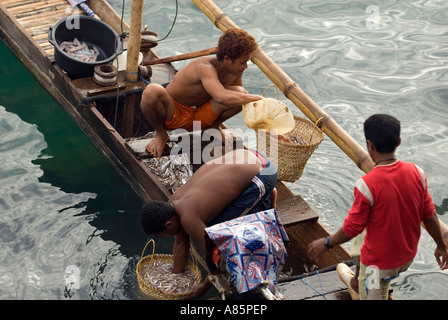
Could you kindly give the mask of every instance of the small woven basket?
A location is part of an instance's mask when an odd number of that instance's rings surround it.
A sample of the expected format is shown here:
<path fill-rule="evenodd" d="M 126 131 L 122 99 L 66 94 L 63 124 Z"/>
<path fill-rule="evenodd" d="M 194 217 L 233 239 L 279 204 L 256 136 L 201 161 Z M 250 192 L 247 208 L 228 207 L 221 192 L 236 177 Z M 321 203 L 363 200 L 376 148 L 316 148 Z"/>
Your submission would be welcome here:
<path fill-rule="evenodd" d="M 191 295 L 192 291 L 177 293 L 167 292 L 156 287 L 149 283 L 144 280 L 145 277 L 141 276 L 146 268 L 145 276 L 151 265 L 156 262 L 168 262 L 173 263 L 173 255 L 165 254 L 154 254 L 154 249 L 152 254 L 144 257 L 143 256 L 146 247 L 149 243 L 154 241 L 151 239 L 146 245 L 142 253 L 142 257 L 137 264 L 136 270 L 139 287 L 143 293 L 155 299 L 160 300 L 178 300 L 187 299 Z M 192 262 L 193 261 L 188 261 L 186 268 L 190 270 L 194 274 L 197 283 L 201 283 L 201 272 L 197 264 Z"/>
<path fill-rule="evenodd" d="M 290 182 L 295 182 L 300 178 L 304 171 L 305 166 L 308 160 L 314 151 L 323 140 L 323 135 L 322 131 L 317 125 L 322 119 L 321 117 L 315 124 L 308 120 L 294 115 L 295 127 L 290 131 L 284 135 L 294 141 L 293 143 L 278 140 L 278 137 L 270 134 L 257 134 L 257 148 L 260 152 L 265 153 L 268 158 L 276 164 L 277 168 L 277 176 L 278 180 Z M 277 148 L 274 147 L 277 143 Z"/>

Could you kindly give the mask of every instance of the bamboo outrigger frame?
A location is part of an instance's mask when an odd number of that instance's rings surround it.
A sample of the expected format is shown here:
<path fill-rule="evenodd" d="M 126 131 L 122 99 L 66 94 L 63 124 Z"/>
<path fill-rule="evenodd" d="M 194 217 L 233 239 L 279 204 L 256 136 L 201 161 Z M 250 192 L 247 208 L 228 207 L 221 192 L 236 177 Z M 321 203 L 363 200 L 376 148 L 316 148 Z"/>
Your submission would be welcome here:
<path fill-rule="evenodd" d="M 363 148 L 342 128 L 335 122 L 333 118 L 322 110 L 279 66 L 259 47 L 257 51 L 253 56 L 252 60 L 265 74 L 285 95 L 292 102 L 311 120 L 315 122 L 319 119 L 323 118 L 322 130 L 361 170 L 367 173 L 373 169 L 374 164 L 367 151 Z M 209 19 L 223 32 L 229 28 L 238 27 L 212 0 L 192 0 Z M 441 231 L 446 244 L 448 245 L 448 228 L 443 222 L 439 220 Z"/>
<path fill-rule="evenodd" d="M 30 1 L 20 0 L 0 0 L 0 37 L 31 72 L 40 83 L 69 114 L 93 143 L 111 162 L 118 171 L 143 200 L 167 200 L 171 195 L 154 174 L 128 148 L 125 139 L 151 129 L 144 121 L 138 107 L 145 84 L 141 82 L 127 82 L 125 72 L 118 73 L 118 88 L 100 88 L 89 78 L 71 80 L 54 61 L 52 49 L 45 37 L 49 27 L 54 25 L 57 21 L 73 13 L 67 13 L 67 4 L 65 0 Z M 330 235 L 329 231 L 319 222 L 318 216 L 299 195 L 294 195 L 282 182 L 278 181 L 278 212 L 291 241 L 287 247 L 289 256 L 285 270 L 293 266 L 293 275 L 300 275 L 306 273 L 316 264 L 321 270 L 351 259 L 347 250 L 342 246 L 338 246 L 322 255 L 317 264 L 308 257 L 307 248 L 310 241 Z M 313 121 L 324 117 L 324 132 L 364 171 L 369 171 L 372 166 L 371 160 L 363 149 L 335 123 L 333 119 L 321 110 L 260 48 L 253 60 L 268 77 Z M 118 33 L 129 32 L 130 28 L 106 0 L 95 0 L 87 2 L 99 18 L 113 28 Z M 210 1 L 192 0 L 221 30 L 235 25 L 225 14 Z M 152 82 L 163 84 L 176 72 L 169 63 L 152 65 L 153 71 Z M 161 58 L 151 49 L 143 50 L 143 66 Z M 114 122 L 114 114 L 119 115 L 118 122 Z M 444 231 L 448 239 L 448 230 Z M 118 97 L 121 102 L 116 104 Z M 142 3 L 144 0 L 134 0 Z"/>

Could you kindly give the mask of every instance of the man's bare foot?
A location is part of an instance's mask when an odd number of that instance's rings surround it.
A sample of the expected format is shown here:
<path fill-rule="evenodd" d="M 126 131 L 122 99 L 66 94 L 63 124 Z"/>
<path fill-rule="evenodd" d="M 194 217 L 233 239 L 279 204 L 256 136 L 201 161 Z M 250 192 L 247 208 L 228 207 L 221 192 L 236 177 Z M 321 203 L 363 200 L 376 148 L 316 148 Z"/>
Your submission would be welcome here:
<path fill-rule="evenodd" d="M 160 160 L 162 156 L 162 154 L 169 137 L 166 133 L 165 135 L 156 134 L 156 138 L 155 139 L 150 141 L 146 147 L 146 151 L 150 153 L 158 160 Z"/>
<path fill-rule="evenodd" d="M 226 130 L 219 129 L 219 130 L 221 134 L 221 141 L 226 148 L 230 150 L 234 149 L 233 148 L 233 144 L 235 139 L 235 135 L 232 129 L 224 129 Z"/>

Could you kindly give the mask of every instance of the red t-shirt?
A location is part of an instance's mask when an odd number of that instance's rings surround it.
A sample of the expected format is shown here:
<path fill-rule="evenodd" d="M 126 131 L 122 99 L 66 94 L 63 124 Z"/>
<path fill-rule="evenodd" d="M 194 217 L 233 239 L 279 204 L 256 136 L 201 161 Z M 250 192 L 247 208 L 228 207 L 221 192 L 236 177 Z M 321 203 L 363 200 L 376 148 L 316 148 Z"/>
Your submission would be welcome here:
<path fill-rule="evenodd" d="M 435 213 L 435 207 L 427 188 L 427 182 L 425 172 L 414 164 L 401 161 L 397 161 L 389 165 L 383 165 L 377 166 L 370 172 L 356 182 L 354 190 L 355 199 L 351 209 L 343 224 L 342 229 L 347 236 L 353 238 L 366 228 L 367 232 L 364 240 L 364 244 L 361 248 L 361 262 L 366 265 L 375 266 L 381 269 L 394 269 L 412 260 L 416 256 L 421 227 L 421 221 L 431 218 Z"/>

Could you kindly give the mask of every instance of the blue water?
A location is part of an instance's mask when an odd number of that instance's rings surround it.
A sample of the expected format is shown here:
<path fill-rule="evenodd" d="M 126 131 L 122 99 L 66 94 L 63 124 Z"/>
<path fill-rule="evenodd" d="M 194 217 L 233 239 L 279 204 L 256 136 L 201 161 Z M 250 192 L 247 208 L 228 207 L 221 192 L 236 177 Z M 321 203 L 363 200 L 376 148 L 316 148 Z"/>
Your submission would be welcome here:
<path fill-rule="evenodd" d="M 147 238 L 140 229 L 138 215 L 142 202 L 108 162 L 93 146 L 64 111 L 36 81 L 4 45 L 0 44 L 0 200 L 0 299 L 144 299 L 136 284 L 134 269 Z M 226 1 L 220 0 L 215 3 L 240 27 L 252 34 L 263 49 L 309 96 L 363 146 L 362 122 L 371 114 L 381 112 L 393 114 L 402 121 L 402 143 L 397 152 L 398 158 L 416 163 L 426 171 L 430 190 L 440 219 L 448 225 L 448 164 L 447 90 L 448 74 L 448 3 L 444 1 L 376 1 L 370 9 L 366 2 L 267 0 Z M 298 182 L 287 185 L 296 193 L 300 193 L 319 214 L 321 222 L 333 233 L 340 227 L 353 199 L 353 184 L 363 173 L 326 137 L 309 161 L 305 172 Z M 439 271 L 433 255 L 434 243 L 423 230 L 418 253 L 410 269 L 393 282 L 394 295 L 399 299 L 447 299 L 448 273 Z M 193 3 L 179 0 L 179 15 L 171 35 L 154 49 L 162 57 L 169 56 L 215 46 L 221 33 Z M 175 1 L 148 1 L 144 2 L 143 23 L 163 37 L 168 31 L 174 18 Z M 244 84 L 248 91 L 260 94 L 272 82 L 252 63 L 245 73 Z M 231 127 L 247 130 L 239 114 L 226 123 Z M 157 252 L 168 252 L 172 243 L 157 238 Z M 73 270 L 79 273 L 79 288 L 66 284 Z M 302 112 L 281 94 L 280 98 L 298 115 Z M 111 4 L 121 13 L 122 0 L 111 0 Z M 125 18 L 129 22 L 130 0 L 126 3 Z M 180 68 L 188 62 L 176 62 L 175 67 Z"/>

